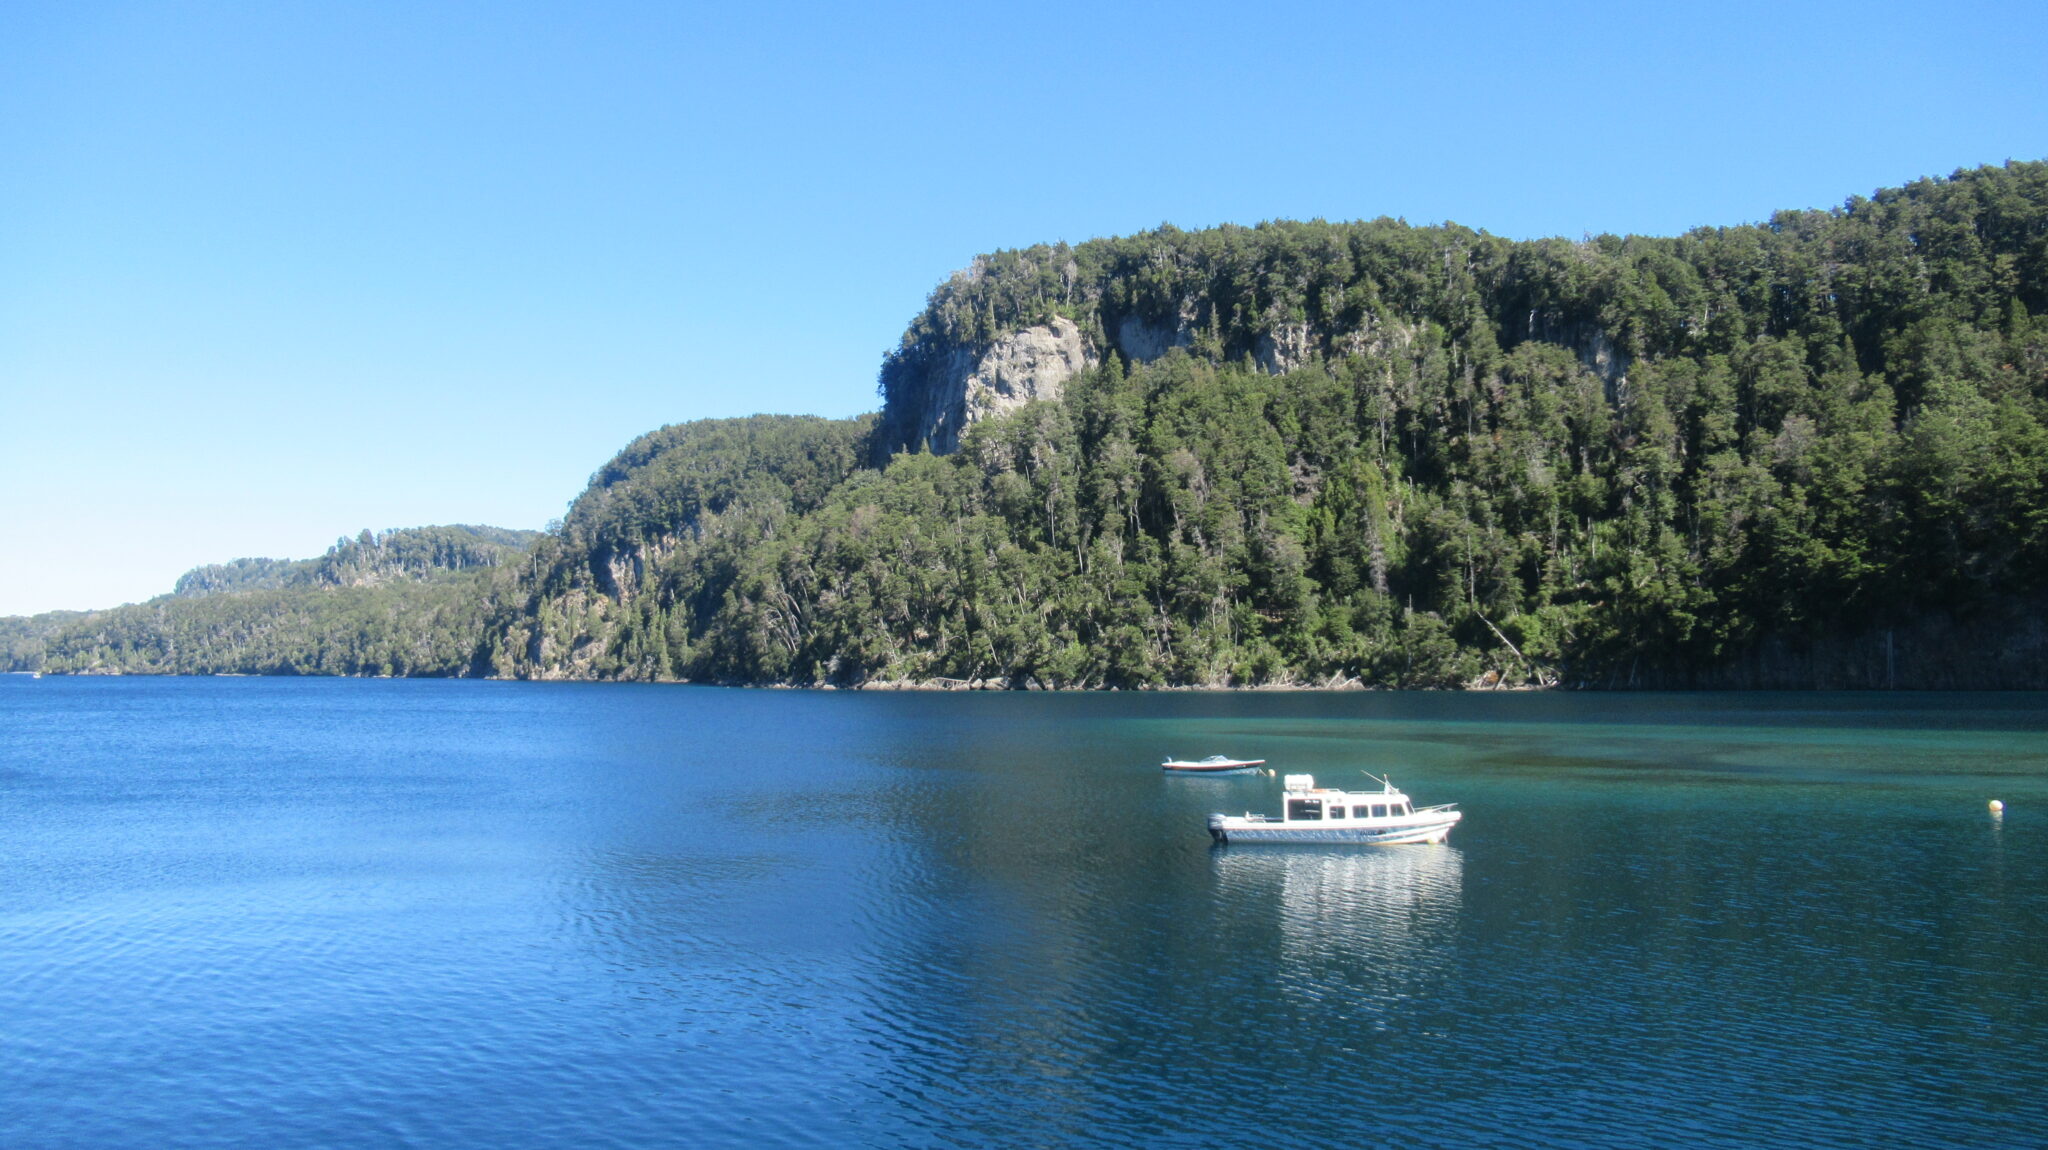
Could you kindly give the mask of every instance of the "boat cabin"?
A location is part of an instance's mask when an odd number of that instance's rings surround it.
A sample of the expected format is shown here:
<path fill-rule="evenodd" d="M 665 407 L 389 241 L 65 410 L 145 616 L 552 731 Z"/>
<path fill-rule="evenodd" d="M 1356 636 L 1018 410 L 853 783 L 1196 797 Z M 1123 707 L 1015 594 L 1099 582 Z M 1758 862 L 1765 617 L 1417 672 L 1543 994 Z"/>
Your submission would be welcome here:
<path fill-rule="evenodd" d="M 1360 822 L 1408 816 L 1414 812 L 1409 797 L 1387 785 L 1385 791 L 1349 792 L 1338 789 L 1315 787 L 1313 775 L 1291 774 L 1285 777 L 1283 822 Z"/>

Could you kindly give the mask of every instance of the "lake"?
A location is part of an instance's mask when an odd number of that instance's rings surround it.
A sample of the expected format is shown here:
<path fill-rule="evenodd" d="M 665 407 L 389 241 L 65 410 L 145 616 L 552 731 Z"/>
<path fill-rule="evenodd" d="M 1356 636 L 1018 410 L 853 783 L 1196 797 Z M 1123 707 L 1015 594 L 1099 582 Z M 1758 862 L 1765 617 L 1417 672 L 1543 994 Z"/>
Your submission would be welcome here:
<path fill-rule="evenodd" d="M 0 1144 L 11 1147 L 1106 1146 L 1852 1146 L 2041 1146 L 2048 1138 L 2048 697 L 2036 694 L 948 694 L 755 691 L 679 686 L 419 681 L 8 677 L 0 682 Z M 1278 809 L 1276 779 L 1162 777 L 1158 761 L 1214 753 L 1253 756 L 1338 786 L 1386 772 L 1421 804 L 1459 802 L 1466 818 L 1444 847 L 1211 847 L 1206 814 Z"/>

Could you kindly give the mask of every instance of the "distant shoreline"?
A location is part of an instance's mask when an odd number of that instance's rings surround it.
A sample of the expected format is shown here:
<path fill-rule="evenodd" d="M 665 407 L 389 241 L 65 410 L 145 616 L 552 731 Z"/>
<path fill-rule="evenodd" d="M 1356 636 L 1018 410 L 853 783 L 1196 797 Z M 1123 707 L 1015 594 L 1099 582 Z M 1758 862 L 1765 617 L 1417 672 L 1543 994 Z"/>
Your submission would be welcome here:
<path fill-rule="evenodd" d="M 1612 686 L 1582 683 L 1484 685 L 1470 684 L 1453 687 L 1384 687 L 1347 679 L 1327 684 L 1196 684 L 1131 687 L 1047 687 L 1035 684 L 1012 686 L 998 680 L 874 680 L 858 684 L 804 684 L 769 682 L 727 682 L 685 679 L 625 679 L 553 677 L 272 674 L 229 672 L 159 674 L 115 671 L 45 672 L 11 671 L 0 675 L 28 678 L 244 678 L 324 680 L 452 681 L 515 683 L 654 685 L 698 686 L 761 691 L 915 693 L 1150 694 L 1185 693 L 1238 694 L 1277 694 L 1423 693 L 1436 694 L 1557 693 L 1631 694 L 1648 693 L 1713 695 L 1744 692 L 1889 694 L 1908 693 L 1960 693 L 2043 694 L 2048 688 L 2029 686 L 1937 686 L 1753 685 L 1686 687 L 1663 685 Z"/>

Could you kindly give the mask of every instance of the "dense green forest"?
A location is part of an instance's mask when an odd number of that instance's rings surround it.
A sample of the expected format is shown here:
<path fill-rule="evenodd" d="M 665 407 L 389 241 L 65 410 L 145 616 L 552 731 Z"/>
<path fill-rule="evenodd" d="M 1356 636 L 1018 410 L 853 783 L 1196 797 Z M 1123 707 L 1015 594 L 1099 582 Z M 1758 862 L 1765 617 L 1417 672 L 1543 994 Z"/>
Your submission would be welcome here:
<path fill-rule="evenodd" d="M 173 592 L 146 603 L 87 613 L 69 612 L 0 621 L 8 669 L 79 673 L 410 675 L 450 676 L 477 673 L 473 661 L 485 622 L 502 601 L 519 596 L 519 572 L 540 533 L 454 525 L 370 533 L 341 539 L 319 558 L 295 561 L 254 558 L 198 568 L 180 577 Z"/>
<path fill-rule="evenodd" d="M 1448 224 L 1284 222 L 997 251 L 939 287 L 880 370 L 881 413 L 852 421 L 768 416 L 673 425 L 630 444 L 520 561 L 455 572 L 390 611 L 392 634 L 431 634 L 432 653 L 365 643 L 331 659 L 310 639 L 352 624 L 285 607 L 301 574 L 254 563 L 188 575 L 189 608 L 133 607 L 118 643 L 103 614 L 68 622 L 46 638 L 51 669 L 196 670 L 181 652 L 197 641 L 214 668 L 852 684 L 911 681 L 1064 687 L 1201 685 L 2048 686 L 2048 168 L 2015 163 L 1965 171 L 1755 225 L 1700 228 L 1681 236 L 1512 241 Z M 969 422 L 955 452 L 934 456 L 932 413 L 963 410 L 958 392 L 992 379 L 1019 332 L 1072 324 L 1088 358 L 1051 396 Z"/>
<path fill-rule="evenodd" d="M 400 580 L 430 578 L 441 572 L 501 566 L 524 555 L 541 533 L 472 525 L 446 525 L 379 532 L 363 531 L 353 538 L 343 537 L 319 558 L 304 560 L 246 558 L 192 569 L 178 579 L 171 594 L 181 598 L 270 588 L 371 586 Z"/>

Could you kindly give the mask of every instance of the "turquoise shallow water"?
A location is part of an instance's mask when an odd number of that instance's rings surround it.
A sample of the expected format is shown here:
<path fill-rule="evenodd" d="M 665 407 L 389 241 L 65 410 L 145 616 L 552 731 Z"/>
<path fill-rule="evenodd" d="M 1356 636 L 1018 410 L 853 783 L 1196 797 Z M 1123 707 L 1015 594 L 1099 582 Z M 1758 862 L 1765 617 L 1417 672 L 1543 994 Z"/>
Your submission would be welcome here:
<path fill-rule="evenodd" d="M 2036 695 L 954 695 L 809 693 L 652 686 L 317 680 L 0 680 L 0 1145 L 97 1147 L 862 1145 L 1209 1146 L 1218 1144 L 1532 1146 L 2036 1146 L 2048 1135 L 2048 697 Z M 1211 848 L 1202 821 L 1210 810 L 1276 809 L 1274 780 L 1162 778 L 1160 758 L 1252 754 L 1332 782 L 1385 771 L 1423 803 L 1459 801 L 1467 820 L 1441 848 Z"/>

